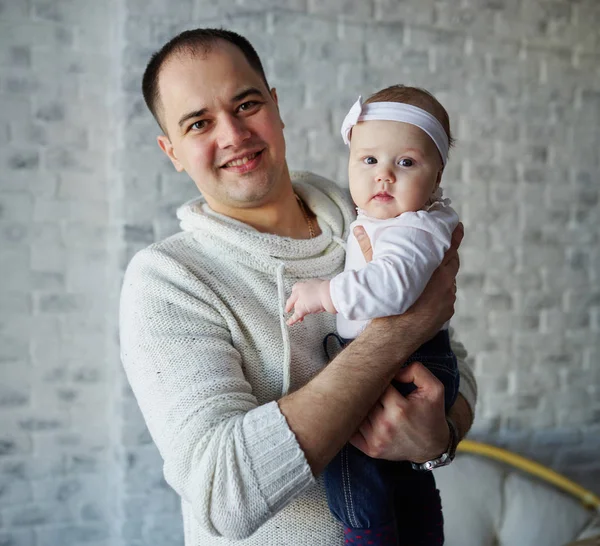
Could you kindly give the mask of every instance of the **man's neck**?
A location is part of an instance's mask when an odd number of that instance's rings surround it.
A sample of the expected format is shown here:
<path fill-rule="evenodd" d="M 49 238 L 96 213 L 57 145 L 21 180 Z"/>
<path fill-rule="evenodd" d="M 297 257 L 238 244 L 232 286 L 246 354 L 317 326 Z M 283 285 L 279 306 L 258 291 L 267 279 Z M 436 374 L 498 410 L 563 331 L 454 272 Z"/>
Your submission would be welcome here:
<path fill-rule="evenodd" d="M 311 225 L 315 236 L 321 234 L 316 218 L 305 204 L 303 212 L 291 185 L 283 189 L 280 194 L 267 203 L 250 208 L 238 208 L 226 207 L 218 203 L 209 203 L 210 207 L 217 212 L 235 219 L 248 225 L 261 232 L 297 239 L 305 239 L 310 237 L 309 223 Z"/>

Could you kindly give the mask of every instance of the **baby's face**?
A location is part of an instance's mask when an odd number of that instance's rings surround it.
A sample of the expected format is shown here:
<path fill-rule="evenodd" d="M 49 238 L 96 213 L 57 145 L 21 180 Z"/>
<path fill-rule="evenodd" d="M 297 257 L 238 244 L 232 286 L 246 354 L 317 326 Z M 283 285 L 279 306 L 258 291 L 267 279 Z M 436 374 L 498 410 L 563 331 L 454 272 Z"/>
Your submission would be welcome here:
<path fill-rule="evenodd" d="M 432 139 L 421 129 L 413 125 L 401 122 L 389 121 L 363 121 L 353 127 L 351 137 L 349 167 L 349 186 L 355 204 L 372 217 L 383 219 L 393 218 L 404 212 L 421 210 L 441 180 L 442 166 L 440 154 Z"/>

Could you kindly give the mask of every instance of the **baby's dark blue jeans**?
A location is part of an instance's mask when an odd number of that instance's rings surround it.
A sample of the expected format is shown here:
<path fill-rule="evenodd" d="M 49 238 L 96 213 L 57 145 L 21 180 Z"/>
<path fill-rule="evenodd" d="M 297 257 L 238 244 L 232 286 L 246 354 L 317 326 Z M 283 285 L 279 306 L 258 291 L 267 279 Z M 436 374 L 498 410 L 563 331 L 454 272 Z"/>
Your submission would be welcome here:
<path fill-rule="evenodd" d="M 329 506 L 335 517 L 345 525 L 346 543 L 357 545 L 361 544 L 377 546 L 396 544 L 415 546 L 429 546 L 443 544 L 443 521 L 440 497 L 432 473 L 413 470 L 409 462 L 396 462 L 371 458 L 350 444 L 346 444 L 325 469 L 324 476 Z M 459 377 L 456 357 L 451 349 L 448 330 L 441 330 L 435 337 L 421 346 L 407 361 L 405 365 L 418 361 L 428 368 L 444 385 L 446 411 L 455 402 L 458 393 Z M 394 381 L 394 385 L 405 397 L 415 388 L 414 384 L 401 384 Z M 343 346 L 352 341 L 340 338 L 334 334 L 330 334 L 323 340 L 326 353 L 330 335 L 335 336 Z"/>

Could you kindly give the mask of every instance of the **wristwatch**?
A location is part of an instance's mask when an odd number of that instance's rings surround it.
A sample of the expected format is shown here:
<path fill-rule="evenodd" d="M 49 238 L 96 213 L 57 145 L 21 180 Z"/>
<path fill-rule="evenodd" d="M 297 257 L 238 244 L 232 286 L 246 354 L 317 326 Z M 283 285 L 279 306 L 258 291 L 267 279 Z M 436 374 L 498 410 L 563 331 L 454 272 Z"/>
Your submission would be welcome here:
<path fill-rule="evenodd" d="M 459 439 L 457 427 L 452 419 L 448 417 L 446 417 L 449 430 L 449 443 L 446 451 L 436 458 L 422 463 L 417 463 L 411 462 L 411 465 L 414 470 L 423 471 L 430 471 L 436 468 L 448 465 L 454 460 Z"/>

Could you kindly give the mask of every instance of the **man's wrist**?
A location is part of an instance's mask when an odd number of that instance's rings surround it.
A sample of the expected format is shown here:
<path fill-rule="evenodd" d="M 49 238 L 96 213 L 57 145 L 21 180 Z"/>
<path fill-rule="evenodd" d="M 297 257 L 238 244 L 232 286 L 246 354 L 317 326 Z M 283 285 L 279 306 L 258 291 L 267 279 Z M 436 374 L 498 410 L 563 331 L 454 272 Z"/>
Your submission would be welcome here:
<path fill-rule="evenodd" d="M 425 461 L 419 462 L 411 462 L 412 467 L 414 470 L 425 471 L 430 471 L 436 468 L 450 464 L 454 460 L 459 439 L 458 432 L 455 424 L 451 418 L 446 417 L 446 421 L 448 432 L 448 440 L 445 449 L 438 455 Z"/>
<path fill-rule="evenodd" d="M 448 416 L 451 418 L 457 429 L 458 439 L 459 442 L 466 436 L 472 425 L 473 421 L 473 413 L 469 404 L 463 396 L 459 393 L 455 402 L 448 412 Z"/>
<path fill-rule="evenodd" d="M 451 434 L 450 427 L 447 420 L 445 420 L 445 425 L 443 434 L 436 435 L 437 440 L 435 445 L 431 446 L 426 456 L 422 457 L 422 460 L 416 462 L 423 463 L 429 460 L 435 459 L 439 457 L 444 453 L 445 453 L 449 445 L 451 438 Z"/>

